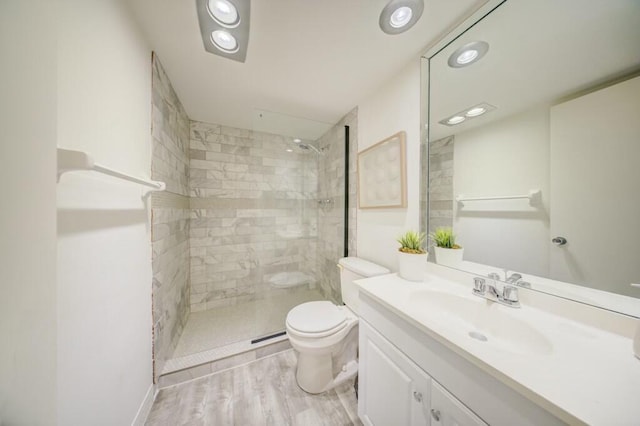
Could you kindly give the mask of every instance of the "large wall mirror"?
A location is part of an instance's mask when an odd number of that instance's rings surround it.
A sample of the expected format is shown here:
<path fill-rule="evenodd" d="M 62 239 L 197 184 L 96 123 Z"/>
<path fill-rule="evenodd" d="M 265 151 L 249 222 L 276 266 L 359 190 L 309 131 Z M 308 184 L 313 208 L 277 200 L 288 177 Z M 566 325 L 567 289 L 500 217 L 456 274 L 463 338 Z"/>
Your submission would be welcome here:
<path fill-rule="evenodd" d="M 448 44 L 437 49 L 429 59 L 428 154 L 423 156 L 428 172 L 428 212 L 424 212 L 430 232 L 439 227 L 452 227 L 464 251 L 462 260 L 451 266 L 481 275 L 518 282 L 521 286 L 640 317 L 640 289 L 630 285 L 640 282 L 640 0 L 506 0 Z"/>

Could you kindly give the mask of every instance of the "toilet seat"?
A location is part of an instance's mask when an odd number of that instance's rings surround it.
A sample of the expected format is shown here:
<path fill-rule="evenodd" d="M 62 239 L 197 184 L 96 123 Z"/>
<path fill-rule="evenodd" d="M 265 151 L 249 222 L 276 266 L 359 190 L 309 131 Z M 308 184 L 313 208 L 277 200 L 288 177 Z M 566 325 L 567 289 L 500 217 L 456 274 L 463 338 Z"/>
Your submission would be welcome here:
<path fill-rule="evenodd" d="M 286 323 L 288 330 L 302 337 L 318 338 L 328 336 L 337 333 L 348 325 L 348 317 L 346 312 L 343 308 L 339 307 L 328 301 L 315 301 L 301 304 L 293 308 L 288 314 L 286 319 Z"/>

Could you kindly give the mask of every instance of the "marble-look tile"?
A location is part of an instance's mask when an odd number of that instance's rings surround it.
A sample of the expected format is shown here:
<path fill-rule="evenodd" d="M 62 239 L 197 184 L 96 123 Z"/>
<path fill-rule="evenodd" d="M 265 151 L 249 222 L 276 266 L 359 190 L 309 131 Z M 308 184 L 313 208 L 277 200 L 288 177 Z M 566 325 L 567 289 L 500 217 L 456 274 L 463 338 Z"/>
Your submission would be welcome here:
<path fill-rule="evenodd" d="M 189 182 L 192 212 L 189 237 L 190 247 L 206 249 L 206 254 L 191 252 L 191 310 L 195 311 L 207 307 L 224 310 L 228 306 L 235 306 L 242 300 L 264 299 L 269 293 L 269 288 L 264 285 L 267 274 L 297 270 L 314 276 L 317 268 L 309 262 L 303 262 L 291 249 L 297 249 L 299 238 L 303 238 L 308 252 L 315 252 L 317 233 L 317 204 L 303 205 L 301 201 L 316 197 L 318 161 L 315 155 L 307 154 L 286 155 L 285 148 L 292 144 L 291 138 L 283 136 L 192 121 L 190 148 L 191 155 L 190 164 L 192 176 Z M 287 250 L 289 254 L 277 256 L 272 252 L 277 249 Z M 285 226 L 276 226 L 275 218 L 286 219 Z M 272 294 L 282 294 L 281 289 Z"/>
<path fill-rule="evenodd" d="M 238 367 L 165 389 L 159 391 L 147 420 L 146 425 L 179 425 L 183 424 L 216 425 L 362 425 L 357 416 L 357 401 L 352 382 L 345 383 L 321 395 L 310 395 L 301 390 L 297 385 L 295 378 L 296 357 L 293 350 L 288 350 Z"/>
<path fill-rule="evenodd" d="M 188 195 L 189 191 L 189 120 L 173 88 L 155 53 L 152 57 L 152 178 L 167 183 L 167 191 L 152 194 L 152 253 L 153 287 L 152 286 L 154 353 L 154 378 L 158 377 L 167 359 L 171 356 L 186 323 L 190 310 L 189 263 L 189 225 L 190 215 Z"/>
<path fill-rule="evenodd" d="M 344 126 L 349 126 L 350 143 L 349 148 L 349 178 L 350 182 L 348 190 L 349 203 L 348 242 L 349 256 L 356 256 L 356 238 L 357 234 L 356 221 L 356 196 L 357 192 L 356 179 L 357 175 L 356 162 L 358 149 L 357 126 L 357 108 L 352 110 L 318 140 L 318 145 L 324 149 L 324 155 L 319 158 L 317 195 L 317 199 L 331 199 L 332 203 L 318 209 L 318 217 L 317 232 L 319 236 L 317 247 L 317 269 L 322 293 L 327 298 L 336 302 L 341 303 L 340 278 L 336 265 L 339 258 L 344 256 L 344 251 L 345 161 L 344 147 L 345 141 L 345 133 Z"/>
<path fill-rule="evenodd" d="M 451 227 L 453 224 L 453 205 L 454 201 L 453 180 L 453 154 L 455 143 L 455 136 L 450 136 L 442 139 L 430 142 L 429 147 L 429 161 L 428 168 L 423 167 L 421 170 L 421 179 L 425 182 L 427 178 L 429 182 L 428 188 L 429 212 L 429 230 L 421 229 L 422 232 L 432 232 L 438 227 Z M 427 195 L 425 189 L 421 189 L 421 201 L 426 202 Z"/>
<path fill-rule="evenodd" d="M 325 297 L 340 302 L 339 276 L 335 268 L 336 258 L 343 256 L 344 198 L 344 125 L 350 125 L 350 179 L 349 192 L 350 202 L 348 243 L 351 255 L 355 255 L 356 227 L 355 213 L 357 136 L 357 109 L 354 109 L 314 144 L 323 148 L 323 155 L 318 156 L 310 152 L 302 154 L 283 155 L 284 148 L 291 146 L 293 140 L 289 137 L 192 121 L 191 136 L 191 206 L 193 210 L 190 237 L 190 247 L 206 248 L 209 255 L 244 252 L 257 253 L 256 260 L 240 264 L 232 257 L 205 262 L 202 255 L 192 255 L 191 265 L 210 265 L 208 269 L 192 271 L 192 285 L 199 286 L 191 297 L 192 310 L 202 309 L 203 305 L 226 306 L 235 304 L 240 298 L 255 294 L 255 291 L 238 291 L 222 284 L 230 280 L 254 287 L 264 283 L 265 267 L 280 267 L 279 272 L 290 271 L 296 268 L 307 274 L 316 275 Z M 282 243 L 294 248 L 300 238 L 304 238 L 305 252 L 314 254 L 314 260 L 308 255 L 304 261 L 293 256 L 276 258 L 267 257 L 265 243 Z M 319 196 L 335 199 L 331 211 L 320 211 L 316 201 Z M 256 222 L 239 222 L 236 218 L 279 218 L 274 230 L 274 221 Z M 228 216 L 231 220 L 216 222 L 197 219 Z M 299 201 L 311 201 L 304 206 L 291 204 Z M 203 283 L 207 283 L 207 294 L 202 293 Z M 231 299 L 231 303 L 222 303 L 221 299 Z"/>

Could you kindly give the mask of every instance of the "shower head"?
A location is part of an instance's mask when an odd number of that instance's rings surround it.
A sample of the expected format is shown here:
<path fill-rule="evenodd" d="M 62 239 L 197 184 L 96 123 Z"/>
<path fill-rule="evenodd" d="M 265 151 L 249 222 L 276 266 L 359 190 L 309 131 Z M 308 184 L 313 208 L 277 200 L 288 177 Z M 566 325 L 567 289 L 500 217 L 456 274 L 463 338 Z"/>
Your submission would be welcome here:
<path fill-rule="evenodd" d="M 300 149 L 307 150 L 313 150 L 316 154 L 323 155 L 323 152 L 311 144 L 300 143 L 297 145 Z"/>

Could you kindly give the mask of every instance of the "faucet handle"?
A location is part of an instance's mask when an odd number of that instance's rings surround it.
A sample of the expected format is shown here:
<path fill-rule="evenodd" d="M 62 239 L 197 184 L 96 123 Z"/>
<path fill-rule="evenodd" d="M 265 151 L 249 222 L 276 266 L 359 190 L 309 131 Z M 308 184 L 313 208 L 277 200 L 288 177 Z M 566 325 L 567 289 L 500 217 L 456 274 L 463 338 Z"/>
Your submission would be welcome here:
<path fill-rule="evenodd" d="M 519 299 L 518 288 L 510 285 L 505 285 L 503 289 L 503 293 L 502 298 L 506 303 L 512 306 L 519 306 Z"/>
<path fill-rule="evenodd" d="M 522 275 L 518 273 L 514 272 L 511 276 L 506 276 L 506 282 L 510 284 L 513 284 L 517 282 L 521 279 L 522 279 Z"/>
<path fill-rule="evenodd" d="M 486 289 L 486 282 L 484 278 L 476 277 L 474 277 L 474 287 L 473 292 L 477 294 L 484 294 Z"/>

